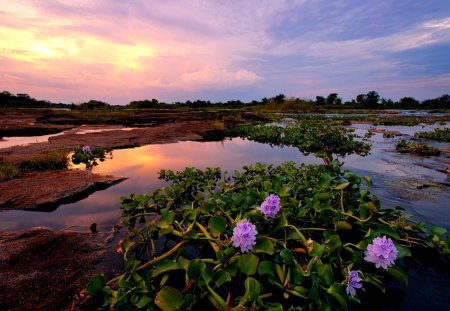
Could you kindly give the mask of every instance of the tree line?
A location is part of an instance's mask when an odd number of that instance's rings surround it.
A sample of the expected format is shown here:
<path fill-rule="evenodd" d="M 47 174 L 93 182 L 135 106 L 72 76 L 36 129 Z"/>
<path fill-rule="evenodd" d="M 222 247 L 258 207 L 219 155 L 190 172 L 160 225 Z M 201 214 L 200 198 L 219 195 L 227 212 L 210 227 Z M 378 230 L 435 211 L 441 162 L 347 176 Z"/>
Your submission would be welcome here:
<path fill-rule="evenodd" d="M 360 94 L 350 101 L 343 101 L 341 97 L 336 93 L 331 93 L 327 96 L 318 96 L 314 99 L 304 99 L 293 97 L 286 97 L 283 93 L 270 98 L 263 98 L 259 101 L 243 102 L 239 100 L 232 100 L 224 102 L 214 102 L 202 100 L 169 103 L 161 102 L 156 99 L 150 99 L 131 101 L 127 106 L 114 106 L 102 101 L 96 100 L 91 100 L 87 102 L 76 104 L 53 103 L 46 100 L 39 100 L 32 98 L 29 94 L 20 93 L 15 95 L 7 91 L 0 92 L 0 107 L 35 108 L 64 108 L 74 110 L 97 110 L 122 109 L 126 108 L 133 109 L 166 109 L 187 108 L 191 109 L 202 108 L 219 108 L 230 109 L 234 108 L 259 107 L 275 110 L 287 111 L 301 109 L 305 110 L 317 108 L 348 109 L 450 109 L 450 95 L 445 94 L 435 98 L 420 101 L 412 97 L 404 97 L 397 101 L 393 101 L 390 99 L 383 98 L 375 91 L 370 91 L 365 94 Z"/>

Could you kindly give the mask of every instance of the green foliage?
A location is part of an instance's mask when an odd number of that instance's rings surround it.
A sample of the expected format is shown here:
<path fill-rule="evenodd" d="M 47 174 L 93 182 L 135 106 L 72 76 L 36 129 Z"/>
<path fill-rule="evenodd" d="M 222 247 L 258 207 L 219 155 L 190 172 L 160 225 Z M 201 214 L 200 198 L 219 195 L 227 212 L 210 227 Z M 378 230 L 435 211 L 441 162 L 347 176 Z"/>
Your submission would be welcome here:
<path fill-rule="evenodd" d="M 32 157 L 28 160 L 20 162 L 19 166 L 21 170 L 42 170 L 59 169 L 66 168 L 68 163 L 68 155 L 67 157 L 68 152 L 63 148 L 58 148 Z"/>
<path fill-rule="evenodd" d="M 356 136 L 352 133 L 352 129 L 341 127 L 337 121 L 327 120 L 303 120 L 298 122 L 292 127 L 267 126 L 257 125 L 248 125 L 235 128 L 229 131 L 231 136 L 238 136 L 263 143 L 268 143 L 276 145 L 285 145 L 297 147 L 303 154 L 314 153 L 317 157 L 322 157 L 327 165 L 331 165 L 333 158 L 333 154 L 342 156 L 354 153 L 364 156 L 368 154 L 370 149 L 369 145 L 363 142 L 355 140 Z"/>
<path fill-rule="evenodd" d="M 84 163 L 86 166 L 86 168 L 90 168 L 93 166 L 98 165 L 98 161 L 102 162 L 105 160 L 106 154 L 107 152 L 111 153 L 112 152 L 104 148 L 99 147 L 90 149 L 88 146 L 90 152 L 87 152 L 83 151 L 84 146 L 80 146 L 74 150 L 74 152 L 72 156 L 72 162 L 73 164 L 77 164 Z"/>
<path fill-rule="evenodd" d="M 429 139 L 432 140 L 444 142 L 450 142 L 450 128 L 444 128 L 442 129 L 438 128 L 431 132 L 418 132 L 414 134 L 414 137 L 419 138 Z"/>
<path fill-rule="evenodd" d="M 408 142 L 405 140 L 401 140 L 396 143 L 396 150 L 401 153 L 410 153 L 420 155 L 434 155 L 439 156 L 441 152 L 438 148 L 436 148 L 420 143 Z"/>
<path fill-rule="evenodd" d="M 383 280 L 387 274 L 405 283 L 408 275 L 404 272 L 402 257 L 413 255 L 413 246 L 426 248 L 434 254 L 437 250 L 448 255 L 449 240 L 445 229 L 434 226 L 428 236 L 423 224 L 413 222 L 399 209 L 382 209 L 379 200 L 368 191 L 372 181 L 366 176 L 362 178 L 348 171 L 342 172 L 339 165 L 330 168 L 314 165 L 297 167 L 294 163 L 289 162 L 278 166 L 256 164 L 244 167 L 230 176 L 217 168 L 202 170 L 188 168 L 180 172 L 162 170 L 159 177 L 171 183 L 166 188 L 157 189 L 152 195 L 132 195 L 121 198 L 123 222 L 131 234 L 120 246 L 125 262 L 125 273 L 105 284 L 97 277 L 89 283 L 89 291 L 93 297 L 90 309 L 179 310 L 344 310 L 357 299 L 346 294 L 347 273 L 349 269 L 358 271 L 367 290 L 384 290 Z M 364 252 L 373 239 L 385 234 L 393 240 L 399 252 L 397 264 L 386 271 L 364 261 Z M 234 226 L 243 218 L 255 225 L 258 233 L 256 244 L 250 253 L 242 253 L 231 242 Z M 267 219 L 257 209 L 269 194 L 278 194 L 281 208 L 275 218 Z"/>

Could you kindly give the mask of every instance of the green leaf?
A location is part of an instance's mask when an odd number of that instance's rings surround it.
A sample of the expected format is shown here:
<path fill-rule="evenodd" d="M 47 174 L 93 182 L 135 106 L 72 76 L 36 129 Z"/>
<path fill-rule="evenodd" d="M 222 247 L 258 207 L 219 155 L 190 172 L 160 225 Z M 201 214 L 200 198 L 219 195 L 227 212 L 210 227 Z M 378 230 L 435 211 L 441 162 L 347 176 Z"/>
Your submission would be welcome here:
<path fill-rule="evenodd" d="M 208 223 L 208 227 L 211 233 L 215 236 L 222 235 L 226 226 L 227 223 L 225 219 L 221 217 L 213 216 L 212 216 L 209 221 Z"/>
<path fill-rule="evenodd" d="M 147 304 L 151 302 L 151 298 L 149 296 L 145 295 L 144 294 L 136 304 L 135 302 L 135 306 L 140 309 L 144 308 Z"/>
<path fill-rule="evenodd" d="M 324 250 L 324 246 L 320 244 L 316 243 L 318 242 L 313 241 L 312 248 L 313 249 L 309 252 L 309 256 L 313 257 L 317 256 L 319 258 L 321 257 Z"/>
<path fill-rule="evenodd" d="M 178 264 L 178 263 L 171 260 L 166 260 L 156 263 L 151 271 L 151 277 L 154 278 L 161 274 L 169 271 L 181 269 L 180 268 Z"/>
<path fill-rule="evenodd" d="M 262 237 L 257 237 L 256 239 L 256 243 L 253 249 L 256 253 L 264 253 L 270 255 L 272 255 L 274 252 L 274 247 L 272 243 L 268 238 Z"/>
<path fill-rule="evenodd" d="M 268 303 L 264 306 L 267 308 L 267 311 L 284 311 L 283 307 L 281 303 Z"/>
<path fill-rule="evenodd" d="M 206 264 L 202 261 L 197 259 L 193 259 L 190 264 L 187 272 L 190 279 L 199 280 L 201 276 L 204 272 L 206 268 Z"/>
<path fill-rule="evenodd" d="M 350 184 L 350 182 L 345 182 L 335 187 L 335 190 L 342 190 L 349 186 Z"/>
<path fill-rule="evenodd" d="M 278 192 L 278 195 L 281 197 L 286 197 L 290 195 L 291 189 L 291 188 L 286 186 L 286 187 L 281 188 Z"/>
<path fill-rule="evenodd" d="M 406 285 L 408 284 L 408 278 L 407 274 L 401 267 L 397 266 L 393 266 L 388 268 L 388 274 L 390 275 L 401 282 Z"/>
<path fill-rule="evenodd" d="M 431 231 L 434 235 L 435 234 L 439 236 L 443 236 L 442 235 L 446 234 L 447 230 L 444 228 L 433 225 L 431 227 Z"/>
<path fill-rule="evenodd" d="M 335 284 L 332 284 L 327 291 L 328 294 L 330 295 L 343 306 L 347 309 L 348 297 L 344 289 L 339 286 Z"/>
<path fill-rule="evenodd" d="M 245 281 L 244 286 L 245 284 L 245 291 L 244 298 L 250 301 L 256 301 L 259 297 L 259 295 L 261 291 L 261 287 L 258 281 L 252 277 L 248 277 Z"/>
<path fill-rule="evenodd" d="M 219 287 L 225 283 L 227 282 L 231 282 L 232 281 L 231 277 L 227 271 L 223 269 L 219 269 L 214 275 L 214 277 L 213 279 L 217 287 Z"/>
<path fill-rule="evenodd" d="M 331 266 L 326 264 L 316 264 L 318 265 L 317 270 L 322 283 L 326 285 L 326 286 L 330 286 L 333 282 L 333 274 L 331 268 Z"/>
<path fill-rule="evenodd" d="M 256 272 L 258 267 L 259 259 L 256 255 L 252 254 L 244 254 L 239 256 L 238 263 L 239 270 L 243 273 L 247 275 L 254 275 Z"/>
<path fill-rule="evenodd" d="M 292 251 L 288 249 L 283 249 L 280 253 L 280 255 L 283 259 L 286 264 L 292 266 L 296 265 L 297 263 L 297 261 L 295 259 Z"/>
<path fill-rule="evenodd" d="M 406 257 L 406 256 L 411 257 L 412 255 L 411 251 L 409 247 L 407 247 L 400 245 L 397 244 L 395 245 L 398 251 L 397 258 L 398 259 L 400 259 Z"/>
<path fill-rule="evenodd" d="M 104 275 L 97 275 L 90 280 L 86 289 L 87 293 L 91 295 L 95 295 L 100 293 L 106 284 L 105 280 L 103 276 Z"/>
<path fill-rule="evenodd" d="M 276 273 L 274 264 L 270 261 L 261 261 L 258 267 L 258 271 L 259 275 L 264 276 L 262 275 L 267 275 L 268 278 L 271 283 L 273 282 L 275 276 L 275 272 Z"/>
<path fill-rule="evenodd" d="M 183 302 L 183 297 L 181 293 L 176 289 L 172 287 L 168 286 L 164 286 L 157 294 L 155 300 L 155 304 L 164 311 L 171 311 L 176 310 L 180 308 Z"/>

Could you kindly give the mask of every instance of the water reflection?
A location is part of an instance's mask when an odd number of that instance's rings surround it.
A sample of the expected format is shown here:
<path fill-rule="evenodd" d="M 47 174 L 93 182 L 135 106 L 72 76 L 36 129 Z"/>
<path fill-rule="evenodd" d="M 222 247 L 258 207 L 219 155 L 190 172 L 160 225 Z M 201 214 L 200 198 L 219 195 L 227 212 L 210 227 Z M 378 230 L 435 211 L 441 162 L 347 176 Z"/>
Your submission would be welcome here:
<path fill-rule="evenodd" d="M 112 159 L 108 159 L 92 169 L 96 173 L 130 177 L 126 181 L 105 190 L 97 192 L 78 202 L 61 206 L 55 211 L 50 213 L 23 211 L 6 211 L 0 213 L 0 229 L 21 229 L 36 226 L 46 226 L 56 230 L 75 224 L 84 230 L 94 221 L 107 230 L 118 220 L 120 212 L 119 207 L 119 197 L 135 193 L 150 193 L 155 189 L 166 184 L 157 178 L 161 169 L 181 170 L 188 166 L 194 166 L 198 168 L 219 167 L 230 172 L 249 164 L 257 162 L 279 164 L 286 161 L 309 164 L 322 164 L 322 160 L 316 158 L 312 155 L 306 156 L 293 147 L 276 147 L 240 139 L 234 139 L 221 142 L 180 142 L 175 144 L 153 145 L 130 149 L 114 150 Z M 445 166 L 438 157 L 424 158 L 395 152 L 395 139 L 384 139 L 381 134 L 377 133 L 371 138 L 372 150 L 368 157 L 353 155 L 341 159 L 345 163 L 343 167 L 361 175 L 369 175 L 374 182 L 373 192 L 380 197 L 383 207 L 404 206 L 408 212 L 428 222 L 450 228 L 450 210 L 448 206 L 450 195 L 445 187 L 433 187 L 417 190 L 424 183 L 447 184 L 447 175 L 429 167 Z M 360 127 L 361 131 L 367 130 Z"/>

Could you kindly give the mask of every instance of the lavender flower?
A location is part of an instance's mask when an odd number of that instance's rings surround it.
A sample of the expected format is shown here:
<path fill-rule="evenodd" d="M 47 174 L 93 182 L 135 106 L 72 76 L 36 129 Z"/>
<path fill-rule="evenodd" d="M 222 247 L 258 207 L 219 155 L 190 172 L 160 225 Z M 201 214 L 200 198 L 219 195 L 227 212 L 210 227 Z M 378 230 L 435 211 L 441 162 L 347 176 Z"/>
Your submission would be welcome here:
<path fill-rule="evenodd" d="M 385 236 L 381 237 L 378 237 L 373 240 L 373 243 L 368 245 L 366 250 L 364 259 L 368 262 L 376 263 L 375 264 L 377 268 L 381 267 L 387 271 L 388 267 L 394 265 L 394 261 L 397 257 L 398 251 L 394 245 L 393 241 Z"/>
<path fill-rule="evenodd" d="M 86 154 L 91 152 L 91 151 L 90 147 L 86 145 L 87 146 L 83 146 L 82 149 L 83 153 Z"/>
<path fill-rule="evenodd" d="M 359 283 L 363 280 L 359 277 L 359 276 L 357 271 L 351 270 L 348 271 L 347 283 L 346 292 L 352 296 L 355 296 L 356 294 L 356 289 L 362 288 L 362 284 Z"/>
<path fill-rule="evenodd" d="M 233 230 L 233 235 L 231 239 L 234 247 L 240 247 L 242 252 L 249 252 L 253 247 L 256 243 L 256 235 L 257 233 L 255 225 L 254 225 L 244 218 L 243 220 L 239 222 Z"/>
<path fill-rule="evenodd" d="M 280 199 L 277 195 L 271 194 L 264 201 L 258 209 L 259 210 L 267 217 L 270 218 L 274 218 L 280 208 Z"/>

